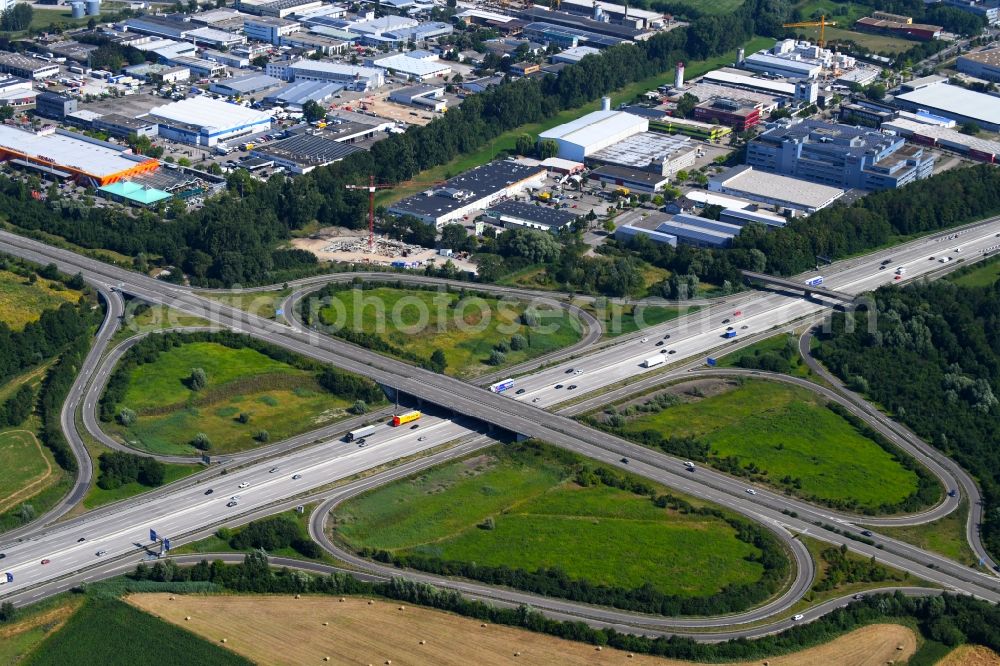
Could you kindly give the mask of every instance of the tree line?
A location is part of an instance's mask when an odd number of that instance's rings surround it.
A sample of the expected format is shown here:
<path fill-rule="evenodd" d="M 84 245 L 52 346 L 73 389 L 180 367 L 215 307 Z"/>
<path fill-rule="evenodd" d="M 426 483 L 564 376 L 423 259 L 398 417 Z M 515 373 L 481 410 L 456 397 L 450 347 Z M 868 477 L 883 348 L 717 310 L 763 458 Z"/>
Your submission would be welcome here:
<path fill-rule="evenodd" d="M 814 354 L 845 382 L 885 408 L 914 431 L 975 475 L 982 489 L 985 508 L 981 532 L 984 544 L 995 556 L 1000 555 L 1000 449 L 994 445 L 1000 438 L 997 395 L 1000 385 L 1000 286 L 960 287 L 949 281 L 911 284 L 906 290 L 884 287 L 875 292 L 872 311 L 856 313 L 853 327 L 848 325 L 848 314 L 835 312 L 830 330 L 820 335 L 821 344 Z"/>
<path fill-rule="evenodd" d="M 387 581 L 365 582 L 343 572 L 320 576 L 285 568 L 272 569 L 264 552 L 247 554 L 242 564 L 227 565 L 220 561 L 202 561 L 192 567 L 181 567 L 171 560 L 157 562 L 151 566 L 141 562 L 129 576 L 132 581 L 158 581 L 165 584 L 164 590 L 189 581 L 209 582 L 235 592 L 283 594 L 308 593 L 331 595 L 374 595 L 454 613 L 481 621 L 521 628 L 562 638 L 644 654 L 706 662 L 750 661 L 786 654 L 830 641 L 857 628 L 885 621 L 912 620 L 925 637 L 949 646 L 972 642 L 1000 651 L 1000 607 L 971 597 L 946 594 L 927 597 L 906 597 L 902 593 L 872 594 L 808 623 L 795 625 L 779 633 L 754 639 L 735 639 L 714 643 L 703 643 L 687 637 L 653 637 L 623 633 L 611 628 L 594 628 L 583 622 L 554 620 L 527 606 L 509 607 L 468 599 L 456 592 L 396 578 Z"/>

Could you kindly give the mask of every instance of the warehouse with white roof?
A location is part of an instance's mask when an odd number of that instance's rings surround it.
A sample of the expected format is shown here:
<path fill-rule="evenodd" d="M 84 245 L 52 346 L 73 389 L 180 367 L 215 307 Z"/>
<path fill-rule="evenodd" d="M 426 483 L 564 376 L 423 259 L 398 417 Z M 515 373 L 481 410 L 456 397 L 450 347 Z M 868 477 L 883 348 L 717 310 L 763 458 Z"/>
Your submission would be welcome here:
<path fill-rule="evenodd" d="M 371 61 L 373 66 L 399 74 L 404 75 L 412 80 L 421 81 L 450 74 L 452 70 L 451 66 L 436 59 L 429 59 L 415 58 L 405 54 L 398 54 Z"/>
<path fill-rule="evenodd" d="M 199 96 L 156 107 L 150 110 L 148 117 L 156 121 L 159 126 L 159 137 L 194 145 L 213 146 L 220 142 L 234 137 L 270 130 L 272 116 L 243 106 L 217 100 L 204 96 Z"/>
<path fill-rule="evenodd" d="M 898 106 L 911 111 L 926 110 L 938 115 L 953 119 L 960 123 L 974 122 L 984 129 L 992 131 L 1000 131 L 1000 98 L 947 83 L 943 81 L 921 87 L 895 96 L 895 100 Z"/>
<path fill-rule="evenodd" d="M 587 156 L 637 134 L 648 131 L 649 120 L 626 112 L 610 110 L 610 98 L 603 98 L 601 110 L 593 112 L 575 120 L 543 132 L 539 136 L 539 140 L 554 140 L 558 146 L 558 157 L 582 163 Z"/>
<path fill-rule="evenodd" d="M 830 205 L 845 194 L 845 190 L 800 179 L 757 170 L 750 166 L 744 165 L 729 170 L 709 180 L 709 191 L 727 194 L 777 207 L 794 215 L 810 214 Z"/>

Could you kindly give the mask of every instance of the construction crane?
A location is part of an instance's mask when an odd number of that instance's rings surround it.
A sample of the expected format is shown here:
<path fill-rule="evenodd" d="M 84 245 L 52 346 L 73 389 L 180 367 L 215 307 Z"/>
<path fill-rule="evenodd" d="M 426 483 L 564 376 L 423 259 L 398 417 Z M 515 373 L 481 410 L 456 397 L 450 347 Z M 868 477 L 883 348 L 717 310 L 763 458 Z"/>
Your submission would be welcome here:
<path fill-rule="evenodd" d="M 825 15 L 822 15 L 819 21 L 812 21 L 788 23 L 783 24 L 783 27 L 789 28 L 794 27 L 820 27 L 818 45 L 820 48 L 824 48 L 825 44 L 825 26 L 835 26 L 838 24 L 834 21 L 828 22 L 825 19 Z"/>
<path fill-rule="evenodd" d="M 375 184 L 374 175 L 370 176 L 368 185 L 358 185 L 348 184 L 344 187 L 349 190 L 362 191 L 368 190 L 369 195 L 369 209 L 368 213 L 369 233 L 369 253 L 374 252 L 374 195 L 377 189 L 387 189 L 394 186 L 387 184 Z"/>

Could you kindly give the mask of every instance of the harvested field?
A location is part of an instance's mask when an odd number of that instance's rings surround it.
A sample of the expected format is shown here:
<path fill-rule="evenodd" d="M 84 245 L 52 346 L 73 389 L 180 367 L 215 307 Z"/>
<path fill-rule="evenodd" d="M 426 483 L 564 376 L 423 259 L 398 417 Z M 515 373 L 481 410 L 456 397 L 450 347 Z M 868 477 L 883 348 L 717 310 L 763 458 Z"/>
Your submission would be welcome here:
<path fill-rule="evenodd" d="M 968 645 L 963 645 L 958 647 L 948 654 L 945 658 L 938 662 L 936 666 L 1000 666 L 1000 655 L 988 648 L 982 646 Z"/>
<path fill-rule="evenodd" d="M 389 663 L 404 666 L 420 664 L 436 665 L 553 664 L 614 664 L 676 666 L 693 663 L 636 655 L 630 659 L 624 652 L 608 648 L 598 651 L 592 646 L 509 627 L 490 625 L 483 627 L 479 621 L 432 610 L 384 600 L 373 601 L 348 597 L 342 603 L 336 597 L 244 596 L 185 596 L 156 593 L 131 595 L 128 602 L 218 644 L 225 638 L 227 648 L 263 665 L 323 663 L 340 664 Z M 911 629 L 896 625 L 875 625 L 857 630 L 830 643 L 794 654 L 767 660 L 773 666 L 826 666 L 833 663 L 866 666 L 907 660 L 916 650 L 916 636 Z"/>

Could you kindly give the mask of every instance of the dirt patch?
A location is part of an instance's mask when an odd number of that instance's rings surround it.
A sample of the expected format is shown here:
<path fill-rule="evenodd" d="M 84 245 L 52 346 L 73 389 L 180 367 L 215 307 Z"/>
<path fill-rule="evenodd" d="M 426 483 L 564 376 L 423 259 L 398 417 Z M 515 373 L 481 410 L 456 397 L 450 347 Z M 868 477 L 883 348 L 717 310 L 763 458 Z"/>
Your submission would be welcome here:
<path fill-rule="evenodd" d="M 988 648 L 982 646 L 964 645 L 958 647 L 948 654 L 945 658 L 938 662 L 936 666 L 1000 666 L 1000 655 Z"/>
<path fill-rule="evenodd" d="M 479 621 L 431 610 L 383 600 L 372 601 L 349 597 L 341 602 L 336 597 L 242 596 L 184 596 L 164 594 L 135 594 L 126 599 L 133 605 L 220 644 L 263 665 L 323 663 L 340 664 L 391 663 L 403 666 L 415 665 L 584 664 L 614 664 L 676 666 L 690 663 L 637 655 L 631 658 L 624 652 L 608 648 L 599 651 L 592 646 L 513 628 L 491 625 L 483 626 Z M 772 666 L 826 666 L 833 663 L 864 666 L 904 661 L 916 650 L 916 637 L 911 629 L 896 625 L 875 625 L 855 631 L 830 643 L 792 655 L 768 660 Z"/>
<path fill-rule="evenodd" d="M 321 261 L 388 266 L 394 261 L 405 261 L 419 269 L 429 265 L 443 266 L 450 258 L 439 256 L 435 250 L 401 242 L 376 234 L 374 238 L 374 252 L 368 252 L 368 230 L 350 230 L 342 228 L 332 227 L 321 229 L 307 238 L 293 239 L 291 243 L 293 247 L 311 252 Z M 452 256 L 451 260 L 460 270 L 475 272 L 476 266 L 465 256 Z"/>

